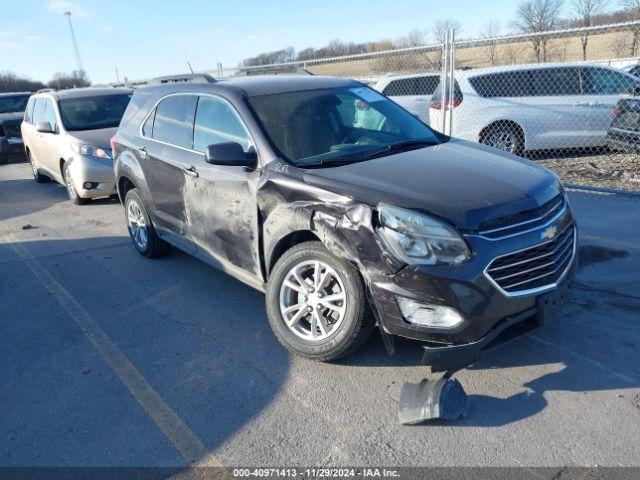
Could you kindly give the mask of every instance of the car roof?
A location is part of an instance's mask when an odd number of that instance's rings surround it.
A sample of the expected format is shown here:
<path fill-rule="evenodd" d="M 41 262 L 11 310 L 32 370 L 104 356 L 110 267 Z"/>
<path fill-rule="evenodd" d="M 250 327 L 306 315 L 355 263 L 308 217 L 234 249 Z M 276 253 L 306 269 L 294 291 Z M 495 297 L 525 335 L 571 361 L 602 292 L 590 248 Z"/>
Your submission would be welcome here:
<path fill-rule="evenodd" d="M 562 67 L 566 68 L 595 67 L 616 70 L 618 70 L 608 66 L 594 63 L 581 62 L 567 63 L 555 62 L 556 63 L 508 65 L 504 66 L 481 68 L 477 69 L 461 70 L 456 71 L 456 75 L 461 75 L 465 77 L 470 77 L 487 74 L 513 71 L 530 70 L 538 70 Z"/>
<path fill-rule="evenodd" d="M 115 95 L 120 94 L 132 93 L 134 90 L 127 88 L 109 88 L 111 87 L 104 88 L 89 87 L 85 88 L 81 88 L 61 90 L 51 90 L 45 91 L 37 95 L 51 96 L 57 99 L 80 98 Z"/>
<path fill-rule="evenodd" d="M 198 83 L 192 82 L 173 83 L 143 87 L 136 91 L 174 92 L 185 91 L 218 92 L 222 90 L 234 91 L 249 96 L 256 96 L 328 88 L 354 87 L 363 85 L 356 81 L 338 77 L 282 75 L 265 75 L 263 76 L 233 77 L 219 80 L 211 83 L 207 82 Z"/>
<path fill-rule="evenodd" d="M 30 95 L 33 93 L 31 92 L 2 92 L 4 93 L 0 93 L 0 97 L 19 96 Z"/>

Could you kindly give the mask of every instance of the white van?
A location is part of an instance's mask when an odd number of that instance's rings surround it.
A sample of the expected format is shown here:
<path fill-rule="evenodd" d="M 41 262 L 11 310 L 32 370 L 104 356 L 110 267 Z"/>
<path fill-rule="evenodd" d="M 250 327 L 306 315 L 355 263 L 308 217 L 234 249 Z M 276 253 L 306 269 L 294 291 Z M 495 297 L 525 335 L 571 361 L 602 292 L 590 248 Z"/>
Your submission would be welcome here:
<path fill-rule="evenodd" d="M 486 144 L 517 154 L 530 150 L 593 147 L 603 147 L 607 143 L 606 134 L 613 117 L 613 110 L 620 97 L 637 91 L 639 79 L 617 69 L 597 65 L 556 63 L 552 64 L 510 66 L 454 72 L 454 99 L 452 107 L 445 102 L 445 114 L 453 113 L 452 136 Z M 430 112 L 430 126 L 442 132 L 443 118 L 441 88 L 439 84 L 432 98 Z"/>
<path fill-rule="evenodd" d="M 394 75 L 381 78 L 374 84 L 370 86 L 397 103 L 424 122 L 429 125 L 429 109 L 432 95 L 440 82 L 440 73 L 420 73 L 422 74 L 399 75 Z"/>

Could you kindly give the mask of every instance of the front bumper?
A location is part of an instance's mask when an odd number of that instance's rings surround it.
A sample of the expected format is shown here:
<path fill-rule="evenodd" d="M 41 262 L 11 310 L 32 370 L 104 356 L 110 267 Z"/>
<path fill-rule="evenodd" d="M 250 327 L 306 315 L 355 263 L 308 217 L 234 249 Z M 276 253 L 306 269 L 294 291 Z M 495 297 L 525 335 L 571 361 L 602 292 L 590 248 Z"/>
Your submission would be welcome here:
<path fill-rule="evenodd" d="M 426 351 L 433 349 L 425 358 L 427 364 L 451 363 L 456 359 L 475 355 L 503 331 L 536 315 L 538 296 L 559 289 L 564 289 L 573 281 L 577 263 L 577 229 L 575 235 L 572 257 L 558 278 L 547 286 L 533 291 L 526 291 L 522 294 L 508 294 L 492 281 L 484 271 L 493 259 L 541 244 L 541 231 L 537 230 L 503 240 L 492 240 L 477 236 L 466 236 L 474 254 L 469 261 L 454 267 L 407 266 L 393 276 L 373 278 L 370 283 L 372 299 L 382 327 L 387 333 L 426 342 Z M 448 329 L 420 326 L 406 322 L 396 300 L 399 296 L 409 298 L 421 303 L 447 306 L 454 309 L 463 317 L 463 321 L 454 328 Z M 576 228 L 569 211 L 558 223 L 559 228 Z"/>
<path fill-rule="evenodd" d="M 107 197 L 116 193 L 115 184 L 115 179 L 112 160 L 99 158 L 88 157 L 80 155 L 76 155 L 71 160 L 69 167 L 69 171 L 76 190 L 81 197 L 86 199 L 93 198 Z M 84 188 L 86 183 L 92 184 L 92 188 Z"/>

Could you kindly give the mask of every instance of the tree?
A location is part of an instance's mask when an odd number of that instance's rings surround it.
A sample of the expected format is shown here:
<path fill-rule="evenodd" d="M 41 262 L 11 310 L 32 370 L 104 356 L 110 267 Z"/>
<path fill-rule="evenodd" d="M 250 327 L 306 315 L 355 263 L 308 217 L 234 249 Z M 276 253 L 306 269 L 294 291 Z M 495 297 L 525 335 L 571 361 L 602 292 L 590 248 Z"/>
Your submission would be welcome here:
<path fill-rule="evenodd" d="M 85 71 L 81 70 L 75 70 L 70 73 L 58 72 L 53 75 L 52 79 L 48 83 L 49 88 L 55 88 L 59 90 L 74 88 L 91 87 L 91 83 L 87 76 Z"/>
<path fill-rule="evenodd" d="M 414 30 L 405 36 L 400 38 L 395 42 L 395 46 L 399 48 L 408 48 L 421 46 L 425 44 L 426 32 L 419 30 Z"/>
<path fill-rule="evenodd" d="M 535 59 L 539 62 L 547 62 L 547 44 L 548 40 L 545 36 L 537 35 L 537 33 L 549 31 L 556 29 L 560 26 L 561 22 L 560 12 L 562 7 L 562 0 L 525 0 L 518 4 L 516 12 L 516 19 L 514 23 L 517 29 L 523 33 L 532 35 L 531 43 L 534 51 Z"/>
<path fill-rule="evenodd" d="M 486 51 L 487 59 L 491 65 L 496 65 L 498 61 L 498 46 L 496 38 L 500 33 L 500 28 L 498 23 L 493 21 L 488 21 L 484 26 L 481 32 L 481 37 L 487 41 L 487 47 Z"/>
<path fill-rule="evenodd" d="M 6 71 L 4 72 L 0 72 L 0 93 L 7 92 L 26 92 L 24 91 L 34 92 L 46 86 L 43 83 L 38 81 L 34 81 L 27 77 L 21 77 L 12 72 Z"/>
<path fill-rule="evenodd" d="M 433 34 L 435 38 L 438 43 L 445 43 L 446 35 L 449 30 L 453 31 L 456 37 L 461 32 L 462 28 L 460 22 L 454 19 L 448 19 L 435 22 L 433 26 Z"/>
<path fill-rule="evenodd" d="M 640 20 L 640 0 L 621 0 L 621 4 L 626 13 L 629 15 L 629 19 L 633 21 Z M 640 42 L 640 30 L 636 26 L 633 30 L 633 34 L 630 46 L 630 56 L 636 56 L 638 50 L 638 46 Z"/>
<path fill-rule="evenodd" d="M 613 55 L 618 58 L 625 57 L 629 48 L 627 41 L 624 35 L 619 34 L 614 37 L 610 42 L 609 46 Z"/>
<path fill-rule="evenodd" d="M 595 17 L 600 14 L 604 10 L 608 3 L 608 0 L 573 0 L 572 5 L 576 19 L 578 25 L 584 27 L 590 27 L 594 25 Z M 586 61 L 587 59 L 587 49 L 589 37 L 589 32 L 587 31 L 581 35 L 582 58 Z"/>

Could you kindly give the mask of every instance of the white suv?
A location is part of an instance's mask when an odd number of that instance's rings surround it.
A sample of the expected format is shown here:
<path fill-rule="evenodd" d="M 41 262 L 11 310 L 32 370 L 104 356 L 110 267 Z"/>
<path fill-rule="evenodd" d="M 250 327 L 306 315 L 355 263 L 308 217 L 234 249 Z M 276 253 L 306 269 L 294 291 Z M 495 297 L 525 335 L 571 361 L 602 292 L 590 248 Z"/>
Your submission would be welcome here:
<path fill-rule="evenodd" d="M 606 133 L 613 117 L 613 109 L 621 96 L 634 93 L 639 81 L 636 77 L 616 69 L 597 65 L 556 63 L 552 64 L 511 66 L 455 72 L 453 106 L 445 102 L 446 115 L 453 113 L 452 136 L 482 143 L 517 154 L 530 150 L 592 147 L 602 147 L 606 145 Z M 442 132 L 443 118 L 441 90 L 440 84 L 432 97 L 430 112 L 430 123 L 433 128 Z"/>
<path fill-rule="evenodd" d="M 384 77 L 378 80 L 372 87 L 373 88 L 391 99 L 416 116 L 425 123 L 429 125 L 429 109 L 431 98 L 436 88 L 440 82 L 440 73 L 421 73 L 423 74 L 397 75 Z"/>

